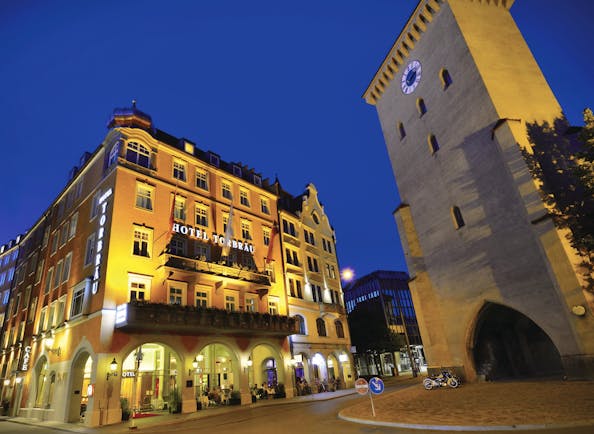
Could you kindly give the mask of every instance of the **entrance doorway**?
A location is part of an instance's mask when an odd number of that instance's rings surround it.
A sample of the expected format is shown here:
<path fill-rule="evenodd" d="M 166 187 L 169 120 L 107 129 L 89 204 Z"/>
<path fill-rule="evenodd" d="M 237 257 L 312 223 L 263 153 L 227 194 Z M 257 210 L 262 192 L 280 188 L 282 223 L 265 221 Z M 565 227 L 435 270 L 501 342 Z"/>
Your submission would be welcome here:
<path fill-rule="evenodd" d="M 473 356 L 477 374 L 484 375 L 487 380 L 556 376 L 563 374 L 563 368 L 559 352 L 549 337 L 539 326 L 526 316 L 516 310 L 494 303 L 488 303 L 479 314 L 474 339 Z"/>

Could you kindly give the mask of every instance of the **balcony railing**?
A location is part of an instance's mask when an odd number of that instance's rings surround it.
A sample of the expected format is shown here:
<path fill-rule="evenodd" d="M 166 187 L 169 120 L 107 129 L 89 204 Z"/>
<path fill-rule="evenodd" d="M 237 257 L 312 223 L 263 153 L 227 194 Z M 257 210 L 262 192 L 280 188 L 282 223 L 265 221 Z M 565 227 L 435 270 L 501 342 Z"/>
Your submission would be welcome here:
<path fill-rule="evenodd" d="M 323 313 L 335 313 L 344 315 L 345 313 L 345 309 L 342 305 L 338 304 L 320 303 L 319 304 L 320 312 Z"/>
<path fill-rule="evenodd" d="M 172 333 L 184 335 L 191 335 L 205 333 L 239 334 L 287 336 L 298 332 L 298 325 L 294 317 L 247 312 L 230 311 L 219 309 L 133 301 L 117 307 L 116 322 L 115 328 L 124 332 L 153 333 Z"/>
<path fill-rule="evenodd" d="M 164 253 L 164 266 L 184 270 L 217 275 L 255 283 L 261 285 L 270 286 L 269 276 L 265 273 L 255 271 L 246 267 L 242 267 L 237 265 L 229 265 L 222 263 L 212 262 L 202 259 L 189 258 L 175 255 L 168 253 Z"/>

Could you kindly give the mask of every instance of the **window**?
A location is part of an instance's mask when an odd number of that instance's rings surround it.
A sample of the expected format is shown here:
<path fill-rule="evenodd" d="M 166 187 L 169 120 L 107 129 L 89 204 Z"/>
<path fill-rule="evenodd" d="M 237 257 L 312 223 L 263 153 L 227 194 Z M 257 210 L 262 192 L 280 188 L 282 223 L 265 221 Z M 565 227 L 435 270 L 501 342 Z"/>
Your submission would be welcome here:
<path fill-rule="evenodd" d="M 42 248 L 45 248 L 47 245 L 49 240 L 50 232 L 50 227 L 47 227 L 44 232 L 44 234 L 42 244 Z"/>
<path fill-rule="evenodd" d="M 320 221 L 316 212 L 313 212 L 312 214 L 312 218 L 315 224 L 319 225 L 320 223 Z"/>
<path fill-rule="evenodd" d="M 312 284 L 312 297 L 314 302 L 318 302 L 319 303 L 323 302 L 322 295 L 322 291 L 320 286 L 318 285 Z"/>
<path fill-rule="evenodd" d="M 398 122 L 398 129 L 400 140 L 404 139 L 406 136 L 406 132 L 404 126 L 402 122 Z"/>
<path fill-rule="evenodd" d="M 452 79 L 447 69 L 443 68 L 440 72 L 440 76 L 443 90 L 446 90 L 452 83 Z"/>
<path fill-rule="evenodd" d="M 126 149 L 126 160 L 130 162 L 146 168 L 150 168 L 150 164 L 151 154 L 149 148 L 136 142 L 128 142 Z"/>
<path fill-rule="evenodd" d="M 147 229 L 145 228 L 135 227 L 133 237 L 134 237 L 133 248 L 133 255 L 139 256 L 150 257 L 150 253 L 152 240 L 152 230 Z"/>
<path fill-rule="evenodd" d="M 37 297 L 34 297 L 32 301 L 30 306 L 27 320 L 29 321 L 33 321 L 35 317 L 37 304 Z"/>
<path fill-rule="evenodd" d="M 295 237 L 296 235 L 295 227 L 294 223 L 288 221 L 283 219 L 283 232 L 293 236 Z"/>
<path fill-rule="evenodd" d="M 420 116 L 423 116 L 427 111 L 426 105 L 423 98 L 419 98 L 418 100 L 417 98 L 417 108 L 419 112 Z"/>
<path fill-rule="evenodd" d="M 465 224 L 460 208 L 457 206 L 453 206 L 451 209 L 451 213 L 454 223 L 455 228 L 458 229 L 464 226 Z"/>
<path fill-rule="evenodd" d="M 248 207 L 250 206 L 249 196 L 249 192 L 248 191 L 244 189 L 240 189 L 240 203 L 245 206 Z"/>
<path fill-rule="evenodd" d="M 317 259 L 310 256 L 307 256 L 308 267 L 309 271 L 314 272 L 319 272 L 318 262 Z"/>
<path fill-rule="evenodd" d="M 60 247 L 64 245 L 67 242 L 69 233 L 69 227 L 68 223 L 66 223 L 61 227 L 60 234 Z"/>
<path fill-rule="evenodd" d="M 169 247 L 170 253 L 174 255 L 181 256 L 185 256 L 186 254 L 186 240 L 182 238 L 178 237 L 173 237 L 170 242 Z"/>
<path fill-rule="evenodd" d="M 56 270 L 54 274 L 53 285 L 52 283 L 52 288 L 54 288 L 58 287 L 60 283 L 63 266 L 63 260 L 59 260 L 56 266 Z"/>
<path fill-rule="evenodd" d="M 248 312 L 252 312 L 254 313 L 258 311 L 257 297 L 253 296 L 250 296 L 246 295 L 245 305 L 245 311 Z"/>
<path fill-rule="evenodd" d="M 250 240 L 252 239 L 251 234 L 251 223 L 247 220 L 243 220 L 242 218 L 241 222 L 241 226 L 242 238 L 246 240 Z"/>
<path fill-rule="evenodd" d="M 242 171 L 241 167 L 237 166 L 238 165 L 233 165 L 233 174 L 236 176 L 241 178 L 242 176 Z"/>
<path fill-rule="evenodd" d="M 57 250 L 58 246 L 59 237 L 59 233 L 60 232 L 56 231 L 52 234 L 51 247 L 50 252 L 51 254 L 55 254 Z"/>
<path fill-rule="evenodd" d="M 55 325 L 54 320 L 55 322 L 56 306 L 56 302 L 52 302 L 50 305 L 48 319 L 47 324 L 49 329 L 53 328 Z"/>
<path fill-rule="evenodd" d="M 225 297 L 225 309 L 229 311 L 236 311 L 237 309 L 237 298 L 235 294 L 226 294 Z"/>
<path fill-rule="evenodd" d="M 91 207 L 91 211 L 90 220 L 91 220 L 97 216 L 99 208 L 99 198 L 101 194 L 101 192 L 97 192 L 93 197 Z"/>
<path fill-rule="evenodd" d="M 205 308 L 209 307 L 210 305 L 209 299 L 210 293 L 209 289 L 201 288 L 200 289 L 197 285 L 195 292 L 195 306 Z"/>
<path fill-rule="evenodd" d="M 116 163 L 119 155 L 120 144 L 121 143 L 117 142 L 112 147 L 109 154 L 108 163 L 108 167 L 109 167 Z"/>
<path fill-rule="evenodd" d="M 196 187 L 200 188 L 207 191 L 209 190 L 208 176 L 208 172 L 204 169 L 196 168 Z"/>
<path fill-rule="evenodd" d="M 6 279 L 6 273 L 1 273 L 0 276 L 0 286 L 4 284 Z"/>
<path fill-rule="evenodd" d="M 276 300 L 269 300 L 268 305 L 268 310 L 269 314 L 274 315 L 278 315 L 278 301 Z"/>
<path fill-rule="evenodd" d="M 69 229 L 69 234 L 68 239 L 72 239 L 75 236 L 77 227 L 78 213 L 76 213 L 71 217 Z"/>
<path fill-rule="evenodd" d="M 209 223 L 208 222 L 208 213 L 209 207 L 205 205 L 200 204 L 196 204 L 195 207 L 195 224 L 201 226 L 208 227 Z"/>
<path fill-rule="evenodd" d="M 145 184 L 137 183 L 136 194 L 136 207 L 152 211 L 153 209 L 153 188 Z"/>
<path fill-rule="evenodd" d="M 173 178 L 180 180 L 185 182 L 187 178 L 186 177 L 186 163 L 182 161 L 178 160 L 174 160 L 173 163 Z"/>
<path fill-rule="evenodd" d="M 210 261 L 211 257 L 210 252 L 210 246 L 206 244 L 199 243 L 195 243 L 195 257 L 198 259 L 206 261 Z"/>
<path fill-rule="evenodd" d="M 230 184 L 226 182 L 222 182 L 222 196 L 230 200 L 232 199 L 231 186 Z"/>
<path fill-rule="evenodd" d="M 306 243 L 310 244 L 315 246 L 315 240 L 314 233 L 304 229 L 304 236 Z"/>
<path fill-rule="evenodd" d="M 84 266 L 87 266 L 91 264 L 93 260 L 95 251 L 95 234 L 93 233 L 87 238 L 86 247 L 85 253 Z"/>
<path fill-rule="evenodd" d="M 336 277 L 336 271 L 334 265 L 328 264 L 326 264 L 326 274 L 328 278 L 335 279 Z"/>
<path fill-rule="evenodd" d="M 185 205 L 187 200 L 183 197 L 175 195 L 175 199 L 174 212 L 174 217 L 175 219 L 185 221 L 186 217 L 186 209 Z"/>
<path fill-rule="evenodd" d="M 67 282 L 69 278 L 71 268 L 72 256 L 72 252 L 69 252 L 66 256 L 64 262 L 64 266 L 63 266 L 61 282 Z"/>
<path fill-rule="evenodd" d="M 48 308 L 46 306 L 41 309 L 41 312 L 39 318 L 37 332 L 38 334 L 43 331 L 45 330 L 45 328 L 47 313 Z"/>
<path fill-rule="evenodd" d="M 345 337 L 344 332 L 344 328 L 342 323 L 340 320 L 336 320 L 335 323 L 336 334 L 338 338 L 343 338 Z"/>
<path fill-rule="evenodd" d="M 318 318 L 317 320 L 316 318 L 316 323 L 318 335 L 322 337 L 327 336 L 326 327 L 324 320 L 322 318 Z"/>
<path fill-rule="evenodd" d="M 253 183 L 258 186 L 261 186 L 262 184 L 261 177 L 258 175 L 254 174 L 253 177 Z"/>
<path fill-rule="evenodd" d="M 7 279 L 8 282 L 11 282 L 13 279 L 15 271 L 15 268 L 13 267 L 8 270 Z"/>
<path fill-rule="evenodd" d="M 8 303 L 10 292 L 9 290 L 6 290 L 3 294 L 2 300 L 2 304 L 5 305 Z"/>
<path fill-rule="evenodd" d="M 428 138 L 428 142 L 430 150 L 432 154 L 436 153 L 439 149 L 440 148 L 436 138 L 435 135 L 431 134 Z"/>
<path fill-rule="evenodd" d="M 184 283 L 178 282 L 169 282 L 169 304 L 185 305 L 185 298 L 186 288 Z"/>
<path fill-rule="evenodd" d="M 306 334 L 305 325 L 305 320 L 303 316 L 299 315 L 295 315 L 295 319 L 297 324 L 298 334 L 304 335 Z"/>
<path fill-rule="evenodd" d="M 289 285 L 290 293 L 291 297 L 298 298 L 303 298 L 302 290 L 301 281 L 300 281 L 296 279 L 289 279 Z"/>
<path fill-rule="evenodd" d="M 299 262 L 297 252 L 290 249 L 286 248 L 286 260 L 288 264 L 293 264 L 291 265 L 299 266 Z"/>
<path fill-rule="evenodd" d="M 71 303 L 70 318 L 73 318 L 77 316 L 82 314 L 83 308 L 84 293 L 85 287 L 84 285 L 79 285 L 73 292 L 72 302 Z"/>
<path fill-rule="evenodd" d="M 150 300 L 150 294 L 151 278 L 146 276 L 134 274 L 130 273 L 128 277 L 128 285 L 129 289 L 130 301 L 146 301 Z"/>
<path fill-rule="evenodd" d="M 57 315 L 56 319 L 56 323 L 59 325 L 63 323 L 65 318 L 65 311 L 66 297 L 65 295 L 61 297 L 60 297 L 58 301 Z"/>
<path fill-rule="evenodd" d="M 260 198 L 261 206 L 261 212 L 265 214 L 270 214 L 269 202 L 267 198 L 262 197 Z"/>
<path fill-rule="evenodd" d="M 264 227 L 262 228 L 263 234 L 263 243 L 265 246 L 269 246 L 270 245 L 271 235 L 271 229 L 269 228 Z"/>
<path fill-rule="evenodd" d="M 54 273 L 54 269 L 55 268 L 51 267 L 47 270 L 44 288 L 44 294 L 48 294 L 51 288 Z"/>
<path fill-rule="evenodd" d="M 219 167 L 219 165 L 220 161 L 219 156 L 213 153 L 209 153 L 209 157 L 210 164 L 212 164 L 214 166 Z"/>

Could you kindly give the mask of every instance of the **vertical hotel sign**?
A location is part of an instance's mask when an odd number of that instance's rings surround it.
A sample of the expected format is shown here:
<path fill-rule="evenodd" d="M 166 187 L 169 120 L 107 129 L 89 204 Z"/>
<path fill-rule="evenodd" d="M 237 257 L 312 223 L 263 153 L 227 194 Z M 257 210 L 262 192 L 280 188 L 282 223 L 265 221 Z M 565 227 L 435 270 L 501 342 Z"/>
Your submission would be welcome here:
<path fill-rule="evenodd" d="M 98 290 L 104 245 L 105 225 L 107 221 L 107 200 L 112 194 L 112 189 L 110 188 L 102 195 L 101 195 L 98 201 L 99 215 L 99 225 L 97 235 L 96 249 L 92 287 L 92 294 L 96 294 Z"/>

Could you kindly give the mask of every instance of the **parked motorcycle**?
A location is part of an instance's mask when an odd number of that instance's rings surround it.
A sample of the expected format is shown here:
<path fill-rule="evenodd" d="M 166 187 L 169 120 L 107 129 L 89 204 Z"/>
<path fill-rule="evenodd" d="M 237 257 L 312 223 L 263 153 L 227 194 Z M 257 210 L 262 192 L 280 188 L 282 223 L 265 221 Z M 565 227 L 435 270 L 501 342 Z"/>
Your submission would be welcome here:
<path fill-rule="evenodd" d="M 423 385 L 426 390 L 430 390 L 434 388 L 443 387 L 450 386 L 448 387 L 457 388 L 460 384 L 460 380 L 450 372 L 445 370 L 436 376 L 432 376 L 428 377 L 423 380 Z"/>

